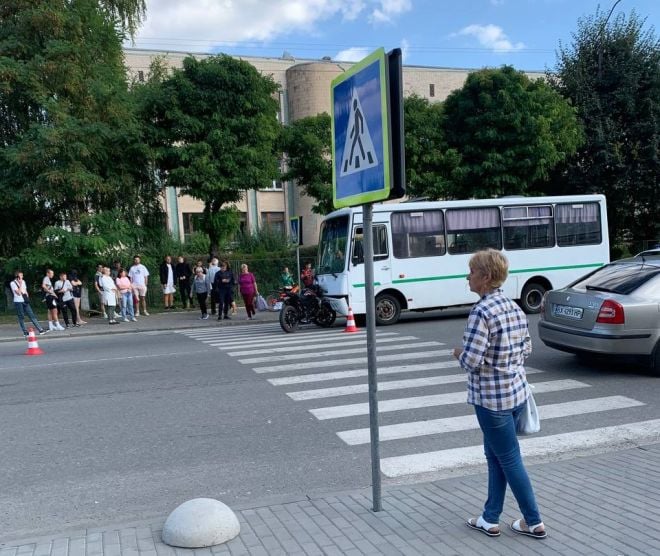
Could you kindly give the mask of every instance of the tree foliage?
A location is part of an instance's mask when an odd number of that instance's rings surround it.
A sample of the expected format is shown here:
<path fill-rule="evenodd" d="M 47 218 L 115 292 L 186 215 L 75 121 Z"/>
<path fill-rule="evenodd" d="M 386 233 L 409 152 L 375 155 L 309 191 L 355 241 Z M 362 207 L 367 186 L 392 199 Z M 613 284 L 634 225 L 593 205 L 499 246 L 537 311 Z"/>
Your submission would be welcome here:
<path fill-rule="evenodd" d="M 445 141 L 442 127 L 443 119 L 443 105 L 439 103 L 431 103 L 426 99 L 414 95 L 404 99 L 404 117 L 406 181 L 407 195 L 411 197 L 425 197 L 431 199 L 439 199 L 447 197 L 449 193 L 448 188 L 450 183 L 447 178 L 458 163 L 459 157 L 455 149 L 448 149 Z"/>
<path fill-rule="evenodd" d="M 283 128 L 281 140 L 281 149 L 287 154 L 286 163 L 287 169 L 281 177 L 286 180 L 295 180 L 304 193 L 317 201 L 312 210 L 318 214 L 327 214 L 333 210 L 331 144 L 331 118 L 326 112 L 317 115 L 300 119 Z"/>
<path fill-rule="evenodd" d="M 563 98 L 542 80 L 531 80 L 523 73 L 507 65 L 499 69 L 486 69 L 470 74 L 462 88 L 451 93 L 444 103 L 443 129 L 448 148 L 453 149 L 460 155 L 460 160 L 449 176 L 448 194 L 455 198 L 477 198 L 528 193 L 533 182 L 547 179 L 551 170 L 575 151 L 582 140 L 582 133 L 573 110 Z"/>
<path fill-rule="evenodd" d="M 204 208 L 202 225 L 210 240 L 210 252 L 217 252 L 220 239 L 226 228 L 226 213 L 220 212 L 224 205 L 239 202 L 245 190 L 269 187 L 280 171 L 276 147 L 279 130 L 277 118 L 277 102 L 273 96 L 278 87 L 271 78 L 262 76 L 248 63 L 223 54 L 200 60 L 190 57 L 184 59 L 182 68 L 161 79 L 154 79 L 137 90 L 141 116 L 144 122 L 148 141 L 154 150 L 156 166 L 168 186 L 177 187 L 181 194 L 186 194 L 203 202 Z"/>
<path fill-rule="evenodd" d="M 607 195 L 610 233 L 612 241 L 620 241 L 627 231 L 639 247 L 643 240 L 658 238 L 660 215 L 660 199 L 658 191 L 658 176 L 660 172 L 660 42 L 652 29 L 644 30 L 644 21 L 633 12 L 627 18 L 623 13 L 608 22 L 605 14 L 599 12 L 579 20 L 570 45 L 560 45 L 555 72 L 548 77 L 553 87 L 574 104 L 586 134 L 586 141 L 571 161 L 557 175 L 552 187 L 557 192 L 599 192 Z"/>
<path fill-rule="evenodd" d="M 158 211 L 157 190 L 148 172 L 147 153 L 142 143 L 140 126 L 134 115 L 126 81 L 121 44 L 123 35 L 117 14 L 131 27 L 141 12 L 135 2 L 114 2 L 47 0 L 39 2 L 17 0 L 0 6 L 0 196 L 3 200 L 0 210 L 0 246 L 5 253 L 15 253 L 35 241 L 44 227 L 64 225 L 77 233 L 85 214 L 113 209 L 130 222 L 136 222 L 145 215 Z"/>

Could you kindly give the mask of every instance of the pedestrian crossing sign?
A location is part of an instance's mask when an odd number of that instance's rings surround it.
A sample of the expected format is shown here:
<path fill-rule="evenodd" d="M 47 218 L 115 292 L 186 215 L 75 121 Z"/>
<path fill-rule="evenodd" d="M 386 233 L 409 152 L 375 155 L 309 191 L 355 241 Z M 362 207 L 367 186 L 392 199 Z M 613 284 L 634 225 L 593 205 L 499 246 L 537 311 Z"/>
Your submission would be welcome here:
<path fill-rule="evenodd" d="M 333 203 L 336 208 L 358 205 L 386 199 L 390 196 L 391 180 L 391 165 L 389 89 L 387 58 L 384 49 L 380 48 L 333 80 L 331 88 L 332 108 Z"/>

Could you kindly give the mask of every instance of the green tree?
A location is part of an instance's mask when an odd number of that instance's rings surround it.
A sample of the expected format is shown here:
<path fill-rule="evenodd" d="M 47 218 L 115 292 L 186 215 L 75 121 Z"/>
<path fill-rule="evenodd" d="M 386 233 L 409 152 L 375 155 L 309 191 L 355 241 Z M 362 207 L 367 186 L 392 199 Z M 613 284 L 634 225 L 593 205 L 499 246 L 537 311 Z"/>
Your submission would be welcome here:
<path fill-rule="evenodd" d="M 445 141 L 442 127 L 443 115 L 443 105 L 439 103 L 430 103 L 427 99 L 414 95 L 404 99 L 404 117 L 406 180 L 406 192 L 409 197 L 426 197 L 430 199 L 439 199 L 447 197 L 449 193 L 448 188 L 450 184 L 447 178 L 458 163 L 460 159 L 455 149 L 448 149 Z"/>
<path fill-rule="evenodd" d="M 447 192 L 450 198 L 477 198 L 528 193 L 535 182 L 546 180 L 554 167 L 576 151 L 582 140 L 582 132 L 572 107 L 542 80 L 531 80 L 523 73 L 507 65 L 499 69 L 485 69 L 470 74 L 462 88 L 451 93 L 444 103 L 443 132 L 448 149 L 456 151 L 460 158 L 447 177 L 449 181 Z"/>
<path fill-rule="evenodd" d="M 281 148 L 286 154 L 286 163 L 287 169 L 281 177 L 286 180 L 295 180 L 298 186 L 302 188 L 303 193 L 315 199 L 316 203 L 311 210 L 318 214 L 327 214 L 333 210 L 331 143 L 331 118 L 326 112 L 317 115 L 300 119 L 283 128 L 281 139 Z"/>
<path fill-rule="evenodd" d="M 652 29 L 644 29 L 645 22 L 633 12 L 627 18 L 623 13 L 608 22 L 605 14 L 598 12 L 594 15 L 578 20 L 578 26 L 570 45 L 560 45 L 555 71 L 547 76 L 553 87 L 574 104 L 585 131 L 586 141 L 572 160 L 556 176 L 553 185 L 554 192 L 598 192 L 607 195 L 610 237 L 614 241 L 622 241 L 625 232 L 630 233 L 638 247 L 643 240 L 658 238 L 660 215 L 658 179 L 660 172 L 660 42 Z"/>
<path fill-rule="evenodd" d="M 0 250 L 14 254 L 34 242 L 46 226 L 65 226 L 77 233 L 86 214 L 112 209 L 132 223 L 158 210 L 157 189 L 148 171 L 147 152 L 142 143 L 139 124 L 135 117 L 128 90 L 121 46 L 125 28 L 133 31 L 144 11 L 143 1 L 47 0 L 38 2 L 15 0 L 0 6 L 0 199 Z"/>
<path fill-rule="evenodd" d="M 202 224 L 209 239 L 211 253 L 217 253 L 222 236 L 227 233 L 227 213 L 222 211 L 224 206 L 240 201 L 245 190 L 268 187 L 279 174 L 279 163 L 276 148 L 279 131 L 277 116 L 278 105 L 274 97 L 278 87 L 272 78 L 263 76 L 249 63 L 224 55 L 219 55 L 200 60 L 188 56 L 183 62 L 183 67 L 160 79 L 156 78 L 136 90 L 147 139 L 154 150 L 156 166 L 166 184 L 205 203 Z"/>

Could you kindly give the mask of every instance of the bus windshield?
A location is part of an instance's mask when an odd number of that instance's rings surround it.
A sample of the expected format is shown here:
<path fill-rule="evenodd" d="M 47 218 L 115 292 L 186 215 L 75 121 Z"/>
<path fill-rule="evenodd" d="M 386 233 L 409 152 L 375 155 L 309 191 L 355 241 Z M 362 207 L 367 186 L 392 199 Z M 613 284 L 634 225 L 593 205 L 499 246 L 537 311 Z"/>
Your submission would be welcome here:
<path fill-rule="evenodd" d="M 317 273 L 322 274 L 332 274 L 341 272 L 345 269 L 349 219 L 349 215 L 344 215 L 323 222 L 320 232 L 319 249 L 319 258 L 317 268 Z"/>

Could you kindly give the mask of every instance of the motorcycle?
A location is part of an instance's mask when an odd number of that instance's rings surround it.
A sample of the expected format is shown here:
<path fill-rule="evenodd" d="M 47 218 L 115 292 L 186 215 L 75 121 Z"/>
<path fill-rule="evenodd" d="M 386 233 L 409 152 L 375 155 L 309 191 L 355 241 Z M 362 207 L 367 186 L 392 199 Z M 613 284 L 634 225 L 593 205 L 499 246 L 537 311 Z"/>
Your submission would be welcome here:
<path fill-rule="evenodd" d="M 333 325 L 336 319 L 336 313 L 327 300 L 323 298 L 319 285 L 313 285 L 299 292 L 292 290 L 283 293 L 282 306 L 279 317 L 280 326 L 285 332 L 290 333 L 295 332 L 301 324 L 308 324 L 313 323 L 321 327 L 327 328 Z"/>

